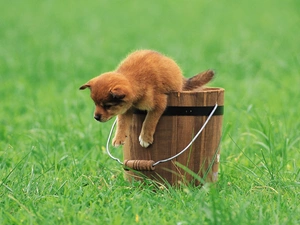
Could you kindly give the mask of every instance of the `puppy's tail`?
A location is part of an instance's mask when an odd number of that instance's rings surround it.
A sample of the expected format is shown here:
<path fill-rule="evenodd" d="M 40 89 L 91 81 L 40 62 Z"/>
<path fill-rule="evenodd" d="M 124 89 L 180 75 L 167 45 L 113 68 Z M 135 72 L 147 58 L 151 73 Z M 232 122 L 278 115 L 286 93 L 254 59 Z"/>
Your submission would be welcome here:
<path fill-rule="evenodd" d="M 214 75 L 215 74 L 213 70 L 208 70 L 203 72 L 202 72 L 188 79 L 184 78 L 183 91 L 189 91 L 194 90 L 201 87 L 206 84 L 213 79 Z"/>

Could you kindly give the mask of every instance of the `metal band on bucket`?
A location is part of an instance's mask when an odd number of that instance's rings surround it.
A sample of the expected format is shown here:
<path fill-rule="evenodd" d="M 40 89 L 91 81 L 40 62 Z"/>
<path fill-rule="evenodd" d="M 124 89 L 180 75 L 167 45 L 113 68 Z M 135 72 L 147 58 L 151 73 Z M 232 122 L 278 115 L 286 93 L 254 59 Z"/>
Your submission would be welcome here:
<path fill-rule="evenodd" d="M 168 106 L 165 111 L 164 110 L 163 116 L 209 116 L 212 111 L 214 108 L 214 106 L 191 106 L 187 107 L 177 106 Z M 213 116 L 222 115 L 223 115 L 224 111 L 224 106 L 218 106 L 216 110 L 214 111 Z M 135 109 L 133 113 L 136 114 L 141 114 L 146 115 L 147 113 L 147 111 L 146 111 Z"/>

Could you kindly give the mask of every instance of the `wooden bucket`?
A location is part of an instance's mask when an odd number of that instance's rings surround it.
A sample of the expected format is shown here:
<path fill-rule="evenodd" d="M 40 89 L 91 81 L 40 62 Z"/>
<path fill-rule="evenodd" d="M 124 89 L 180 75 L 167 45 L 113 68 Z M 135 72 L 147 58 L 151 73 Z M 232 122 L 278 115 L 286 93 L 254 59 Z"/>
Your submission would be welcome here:
<path fill-rule="evenodd" d="M 168 97 L 168 107 L 158 123 L 154 137 L 154 143 L 147 148 L 141 147 L 138 139 L 145 116 L 145 112 L 138 111 L 134 114 L 129 137 L 123 147 L 124 153 L 124 166 L 127 167 L 126 176 L 129 180 L 134 179 L 150 178 L 163 183 L 167 182 L 172 185 L 177 185 L 181 183 L 197 185 L 201 185 L 205 182 L 213 182 L 217 181 L 220 155 L 220 145 L 222 130 L 222 124 L 224 100 L 224 89 L 220 88 L 207 88 L 198 92 L 173 92 Z M 205 123 L 210 115 L 212 115 L 201 133 L 187 150 L 175 158 L 167 162 L 157 163 L 161 160 L 167 159 L 181 152 L 192 140 Z M 214 114 L 210 114 L 214 110 Z"/>

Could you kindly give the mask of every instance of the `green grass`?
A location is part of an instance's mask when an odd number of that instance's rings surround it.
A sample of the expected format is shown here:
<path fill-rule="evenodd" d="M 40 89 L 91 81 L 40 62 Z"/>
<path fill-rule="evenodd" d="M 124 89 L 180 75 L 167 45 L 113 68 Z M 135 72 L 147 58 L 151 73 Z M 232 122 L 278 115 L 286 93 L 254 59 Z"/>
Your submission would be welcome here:
<path fill-rule="evenodd" d="M 39 1 L 35 0 L 21 1 L 2 1 L 0 9 L 0 215 L 0 224 L 281 224 L 300 224 L 300 131 L 299 108 L 300 60 L 299 41 L 300 5 L 297 0 L 276 1 L 203 1 L 136 1 Z M 108 157 L 104 148 L 111 123 L 99 124 L 92 119 L 93 105 L 87 92 L 79 92 L 78 87 L 94 76 L 106 71 L 113 70 L 128 52 L 142 48 L 156 49 L 174 58 L 181 66 L 187 77 L 212 67 L 218 75 L 211 85 L 226 88 L 221 161 L 219 180 L 215 185 L 206 184 L 203 188 L 187 187 L 158 189 L 150 182 L 144 186 L 138 182 L 130 184 L 124 179 L 122 167 Z M 113 150 L 118 157 L 122 157 L 122 150 Z"/>

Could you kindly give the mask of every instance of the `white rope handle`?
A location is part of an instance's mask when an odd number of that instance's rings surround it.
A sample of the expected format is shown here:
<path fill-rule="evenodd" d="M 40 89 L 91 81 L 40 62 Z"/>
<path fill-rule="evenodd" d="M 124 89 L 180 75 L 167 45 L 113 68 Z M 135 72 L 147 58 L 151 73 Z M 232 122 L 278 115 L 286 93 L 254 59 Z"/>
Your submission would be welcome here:
<path fill-rule="evenodd" d="M 113 124 L 112 126 L 107 140 L 106 147 L 107 154 L 114 160 L 115 160 L 121 164 L 122 165 L 123 165 L 123 161 L 122 163 L 119 158 L 114 157 L 110 152 L 109 147 L 110 140 L 115 126 L 116 125 L 117 119 L 116 119 Z"/>
<path fill-rule="evenodd" d="M 201 133 L 213 115 L 216 110 L 218 106 L 218 104 L 216 103 L 212 111 L 209 115 L 207 119 L 204 123 L 203 125 L 198 132 L 191 141 L 185 148 L 175 155 L 171 157 L 161 160 L 159 160 L 152 165 L 153 167 L 161 163 L 167 162 L 181 155 L 182 154 L 191 146 Z M 117 121 L 117 119 L 116 119 L 113 124 L 108 137 L 106 145 L 106 150 L 108 154 L 112 159 L 117 161 L 118 162 L 122 165 L 123 165 L 123 162 L 119 161 L 121 160 L 111 155 L 113 154 L 110 153 L 109 146 L 110 140 L 115 126 Z"/>

